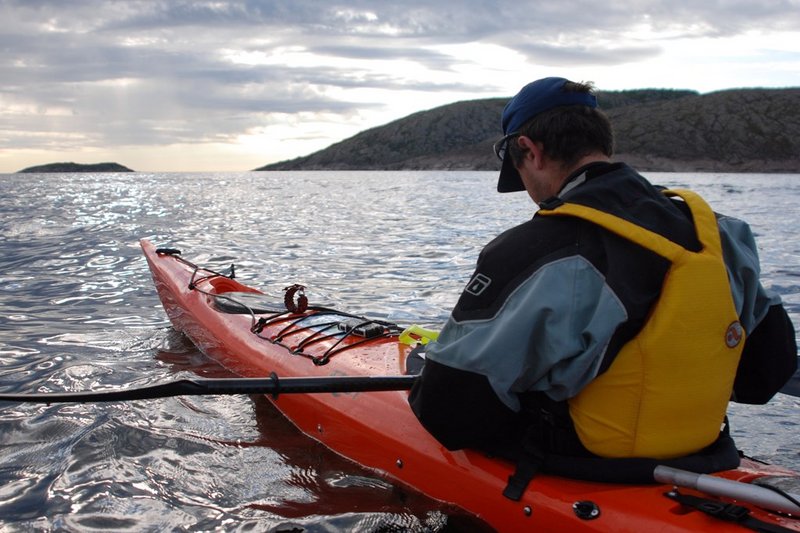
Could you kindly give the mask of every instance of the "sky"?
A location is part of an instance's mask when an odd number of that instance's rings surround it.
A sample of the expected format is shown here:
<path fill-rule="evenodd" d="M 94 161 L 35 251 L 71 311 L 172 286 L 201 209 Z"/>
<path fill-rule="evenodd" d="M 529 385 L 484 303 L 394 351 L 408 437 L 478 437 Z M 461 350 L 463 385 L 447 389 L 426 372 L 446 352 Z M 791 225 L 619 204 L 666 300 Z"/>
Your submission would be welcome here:
<path fill-rule="evenodd" d="M 561 76 L 578 81 L 593 81 L 599 90 L 654 88 L 690 89 L 705 93 L 733 87 L 800 87 L 800 0 L 638 0 L 597 2 L 585 0 L 522 0 L 515 2 L 432 0 L 290 0 L 223 2 L 216 1 L 0 0 L 0 172 L 15 172 L 28 166 L 64 161 L 83 163 L 114 161 L 138 171 L 244 171 L 317 151 L 358 133 L 420 111 L 463 100 L 513 96 L 526 83 L 545 76 Z"/>

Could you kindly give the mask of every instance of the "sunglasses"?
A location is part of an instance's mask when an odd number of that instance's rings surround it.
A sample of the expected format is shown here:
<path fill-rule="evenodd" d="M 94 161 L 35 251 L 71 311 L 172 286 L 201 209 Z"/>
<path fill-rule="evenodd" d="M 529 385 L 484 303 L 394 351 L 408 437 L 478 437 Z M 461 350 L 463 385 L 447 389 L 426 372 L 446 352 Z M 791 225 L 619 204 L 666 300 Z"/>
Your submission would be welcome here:
<path fill-rule="evenodd" d="M 510 140 L 521 135 L 521 133 L 512 133 L 507 135 L 506 135 L 499 140 L 493 145 L 493 149 L 496 156 L 502 161 L 507 153 L 508 144 L 509 140 Z"/>

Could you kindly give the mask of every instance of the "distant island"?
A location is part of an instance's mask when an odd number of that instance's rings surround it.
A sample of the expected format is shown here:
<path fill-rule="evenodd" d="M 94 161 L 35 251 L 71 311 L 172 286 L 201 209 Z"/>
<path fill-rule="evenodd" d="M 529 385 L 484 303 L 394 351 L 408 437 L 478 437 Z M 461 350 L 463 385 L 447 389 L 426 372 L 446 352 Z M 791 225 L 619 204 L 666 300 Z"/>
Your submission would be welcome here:
<path fill-rule="evenodd" d="M 616 138 L 615 159 L 627 162 L 642 171 L 773 172 L 800 172 L 800 88 L 781 89 L 737 89 L 701 94 L 695 91 L 650 89 L 622 91 L 599 91 L 598 96 L 599 105 L 611 119 Z M 309 155 L 260 167 L 254 170 L 499 170 L 499 162 L 493 154 L 492 145 L 501 135 L 500 116 L 507 97 L 459 102 L 416 113 L 382 126 L 370 129 Z"/>
<path fill-rule="evenodd" d="M 29 167 L 17 172 L 20 173 L 44 173 L 93 172 L 113 173 L 114 172 L 134 172 L 133 170 L 119 164 L 118 163 L 108 162 L 92 164 L 82 164 L 71 162 L 59 162 Z"/>

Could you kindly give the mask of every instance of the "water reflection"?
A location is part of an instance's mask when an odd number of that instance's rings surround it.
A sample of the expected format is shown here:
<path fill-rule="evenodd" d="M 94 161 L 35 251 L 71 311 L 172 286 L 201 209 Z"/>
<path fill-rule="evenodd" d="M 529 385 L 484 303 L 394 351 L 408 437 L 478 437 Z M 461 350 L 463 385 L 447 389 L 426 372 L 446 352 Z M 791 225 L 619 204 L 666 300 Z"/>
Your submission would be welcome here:
<path fill-rule="evenodd" d="M 204 357 L 169 328 L 138 245 L 140 237 L 183 249 L 194 261 L 218 270 L 236 262 L 239 279 L 281 299 L 284 286 L 303 282 L 312 302 L 398 322 L 439 327 L 453 306 L 483 245 L 503 230 L 531 217 L 534 209 L 525 195 L 497 195 L 494 173 L 446 172 L 288 173 L 84 175 L 9 175 L 0 177 L 0 385 L 5 391 L 80 390 L 146 385 L 186 376 L 226 376 L 228 372 Z M 196 397 L 101 405 L 0 405 L 0 515 L 7 526 L 23 530 L 264 529 L 289 526 L 374 531 L 480 527 L 464 516 L 395 485 L 344 460 L 302 435 L 262 397 Z M 653 180 L 669 186 L 689 186 L 704 195 L 720 211 L 749 220 L 757 236 L 766 283 L 782 295 L 796 324 L 800 328 L 800 247 L 793 225 L 800 216 L 798 175 L 657 175 Z M 734 406 L 730 412 L 738 445 L 759 457 L 800 469 L 796 440 L 799 398 L 780 396 L 767 406 Z"/>

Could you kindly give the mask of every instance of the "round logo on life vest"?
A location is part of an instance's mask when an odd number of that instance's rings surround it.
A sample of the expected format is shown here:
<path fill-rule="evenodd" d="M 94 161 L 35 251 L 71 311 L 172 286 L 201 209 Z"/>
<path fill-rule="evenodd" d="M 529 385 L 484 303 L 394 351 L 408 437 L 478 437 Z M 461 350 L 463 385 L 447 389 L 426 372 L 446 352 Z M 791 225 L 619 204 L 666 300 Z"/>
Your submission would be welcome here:
<path fill-rule="evenodd" d="M 727 327 L 725 338 L 726 344 L 729 348 L 734 348 L 738 346 L 742 340 L 744 332 L 742 327 L 739 321 L 735 321 Z"/>

